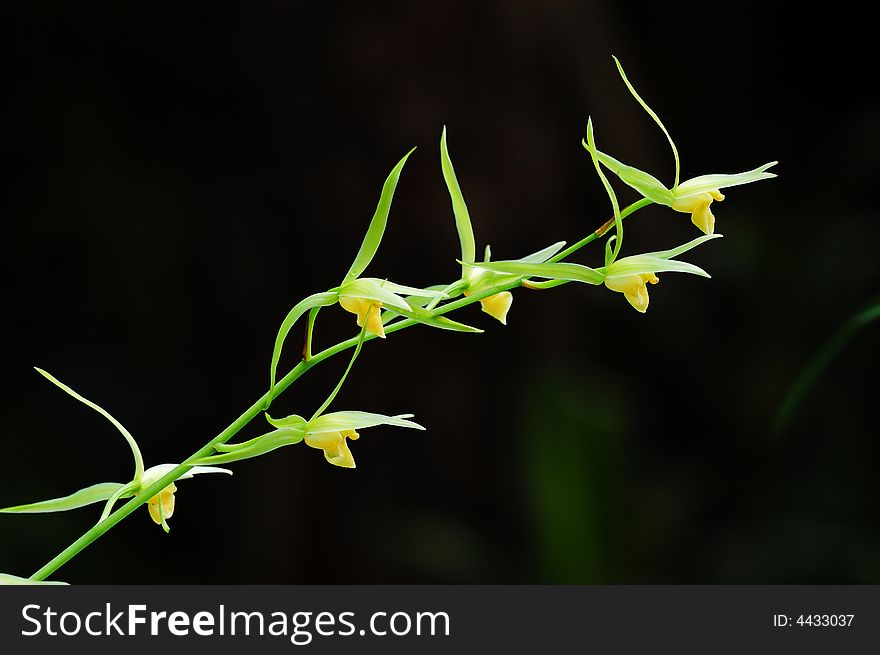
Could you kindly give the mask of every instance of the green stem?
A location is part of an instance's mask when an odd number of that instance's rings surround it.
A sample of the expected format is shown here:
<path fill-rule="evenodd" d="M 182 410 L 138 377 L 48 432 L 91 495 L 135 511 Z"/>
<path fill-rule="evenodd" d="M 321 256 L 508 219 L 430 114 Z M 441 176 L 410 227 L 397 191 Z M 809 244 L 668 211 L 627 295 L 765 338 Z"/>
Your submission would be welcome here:
<path fill-rule="evenodd" d="M 549 259 L 547 263 L 556 263 L 567 257 L 605 234 L 608 230 L 615 222 L 615 218 L 612 218 L 595 231 L 579 241 L 558 253 L 553 257 Z M 650 199 L 644 198 L 620 210 L 620 217 L 621 221 L 630 215 L 652 203 Z"/>
<path fill-rule="evenodd" d="M 118 523 L 170 484 L 178 479 L 193 467 L 185 461 L 191 461 L 214 454 L 214 446 L 227 442 L 262 412 L 270 398 L 276 397 L 313 367 L 325 360 L 351 348 L 358 348 L 363 342 L 375 339 L 375 335 L 362 333 L 357 336 L 336 344 L 299 363 L 225 429 L 186 460 L 137 494 L 126 503 L 86 532 L 32 575 L 30 579 L 36 581 L 44 580 Z M 522 279 L 513 281 L 456 299 L 434 309 L 434 314 L 441 315 L 454 311 L 498 293 L 516 288 L 521 285 Z M 600 236 L 600 229 L 549 260 L 555 262 L 575 252 Z M 420 324 L 412 319 L 407 319 L 385 326 L 386 335 Z M 621 212 L 622 217 L 630 214 L 647 205 L 651 201 L 638 201 Z"/>

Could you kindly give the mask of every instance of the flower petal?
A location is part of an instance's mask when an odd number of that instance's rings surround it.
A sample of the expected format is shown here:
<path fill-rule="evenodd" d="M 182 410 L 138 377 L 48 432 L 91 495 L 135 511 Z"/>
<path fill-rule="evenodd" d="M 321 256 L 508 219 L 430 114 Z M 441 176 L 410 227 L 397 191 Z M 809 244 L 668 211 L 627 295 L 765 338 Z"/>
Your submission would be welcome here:
<path fill-rule="evenodd" d="M 670 259 L 678 256 L 708 241 L 724 236 L 716 233 L 703 235 L 692 240 L 678 247 L 662 251 L 657 251 L 646 253 L 643 255 L 664 259 Z"/>
<path fill-rule="evenodd" d="M 142 487 L 147 487 L 155 482 L 180 465 L 171 463 L 167 464 L 160 464 L 146 470 L 143 478 Z M 195 475 L 205 473 L 224 473 L 232 475 L 232 471 L 220 468 L 199 466 L 195 466 L 179 477 L 178 480 L 182 480 L 191 478 Z"/>
<path fill-rule="evenodd" d="M 709 278 L 709 274 L 701 268 L 686 262 L 658 258 L 647 255 L 637 255 L 619 259 L 608 268 L 606 279 L 611 278 L 663 272 L 679 272 L 693 274 Z"/>
<path fill-rule="evenodd" d="M 348 430 L 355 430 L 382 425 L 387 425 L 424 430 L 423 426 L 408 420 L 414 414 L 403 414 L 394 416 L 358 411 L 342 411 L 325 414 L 311 421 L 307 430 L 307 434 L 319 434 L 329 432 L 340 432 Z"/>
<path fill-rule="evenodd" d="M 774 161 L 765 164 L 750 171 L 734 174 L 714 174 L 699 176 L 688 180 L 679 185 L 676 194 L 676 198 L 682 198 L 724 188 L 751 183 L 757 181 L 776 177 L 775 173 L 769 173 L 765 171 L 779 162 Z"/>

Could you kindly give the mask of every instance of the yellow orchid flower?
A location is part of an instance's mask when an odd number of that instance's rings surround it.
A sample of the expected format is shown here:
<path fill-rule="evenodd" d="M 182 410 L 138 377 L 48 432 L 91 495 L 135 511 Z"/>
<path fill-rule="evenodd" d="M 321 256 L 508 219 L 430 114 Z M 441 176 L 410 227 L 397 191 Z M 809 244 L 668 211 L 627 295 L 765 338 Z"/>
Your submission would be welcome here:
<path fill-rule="evenodd" d="M 266 415 L 266 419 L 276 430 L 245 442 L 236 444 L 218 444 L 214 447 L 219 453 L 194 461 L 201 464 L 227 463 L 259 456 L 275 449 L 304 441 L 310 447 L 321 450 L 330 464 L 346 468 L 355 468 L 355 461 L 348 444 L 349 440 L 357 440 L 360 436 L 357 430 L 383 425 L 388 425 L 423 430 L 422 426 L 410 420 L 412 413 L 392 416 L 359 411 L 340 411 L 320 415 L 309 421 L 295 414 L 279 419 Z"/>
<path fill-rule="evenodd" d="M 725 197 L 719 189 L 746 184 L 776 177 L 774 173 L 765 172 L 779 162 L 773 161 L 746 172 L 734 174 L 713 174 L 696 177 L 679 184 L 681 166 L 678 151 L 671 136 L 659 117 L 641 97 L 627 77 L 619 60 L 614 57 L 620 75 L 631 94 L 660 128 L 668 140 L 675 162 L 675 173 L 672 187 L 668 188 L 659 180 L 647 172 L 621 162 L 613 157 L 590 146 L 585 140 L 582 146 L 624 182 L 652 202 L 670 207 L 675 211 L 691 214 L 693 223 L 705 234 L 713 234 L 715 225 L 715 218 L 709 207 L 713 201 L 723 201 Z"/>
<path fill-rule="evenodd" d="M 307 433 L 304 440 L 307 445 L 313 448 L 322 450 L 328 462 L 336 466 L 347 468 L 355 468 L 355 462 L 347 443 L 347 439 L 356 440 L 361 436 L 354 430 L 346 430 L 337 432 L 329 432 L 313 434 Z"/>
<path fill-rule="evenodd" d="M 689 196 L 675 198 L 671 205 L 672 209 L 679 212 L 692 214 L 692 223 L 699 228 L 704 234 L 714 234 L 715 218 L 711 210 L 710 206 L 713 201 L 723 201 L 725 197 L 719 190 L 715 189 L 710 191 Z"/>
<path fill-rule="evenodd" d="M 161 525 L 167 533 L 169 529 L 166 521 L 173 516 L 175 509 L 175 495 L 177 488 L 174 481 L 148 500 L 147 504 L 150 517 L 156 524 Z M 152 467 L 145 472 L 140 488 L 146 488 L 178 466 L 177 464 L 163 464 Z M 179 477 L 177 481 L 191 478 L 195 475 L 210 473 L 223 473 L 233 475 L 231 470 L 213 467 L 195 466 L 186 473 Z"/>
<path fill-rule="evenodd" d="M 709 278 L 709 274 L 701 268 L 689 263 L 674 260 L 673 258 L 709 240 L 722 237 L 714 234 L 700 237 L 674 249 L 620 258 L 606 265 L 600 272 L 604 271 L 604 285 L 612 291 L 622 293 L 633 308 L 641 313 L 645 313 L 649 304 L 648 284 L 656 284 L 660 281 L 657 272 L 680 272 L 693 274 Z M 610 250 L 610 243 L 616 237 L 611 237 L 608 250 Z"/>
<path fill-rule="evenodd" d="M 133 479 L 127 483 L 108 482 L 100 483 L 81 489 L 67 496 L 0 509 L 0 513 L 46 513 L 71 510 L 100 502 L 106 503 L 99 522 L 108 517 L 117 501 L 135 496 L 176 468 L 179 464 L 162 464 L 143 470 L 143 461 L 140 450 L 134 438 L 121 423 L 100 406 L 84 397 L 45 371 L 38 368 L 36 370 L 48 380 L 68 394 L 102 415 L 116 427 L 124 437 L 132 450 L 135 462 L 135 474 Z M 176 485 L 172 483 L 150 498 L 147 504 L 149 513 L 154 522 L 163 526 L 167 533 L 169 529 L 166 520 L 174 513 Z M 195 466 L 177 479 L 182 480 L 191 478 L 195 475 L 207 473 L 221 473 L 232 474 L 230 470 L 212 467 Z"/>
<path fill-rule="evenodd" d="M 659 278 L 653 273 L 645 273 L 632 275 L 606 277 L 605 284 L 610 290 L 623 293 L 630 304 L 638 311 L 642 313 L 646 312 L 649 302 L 649 297 L 647 288 L 647 284 L 658 284 Z"/>
<path fill-rule="evenodd" d="M 360 328 L 366 326 L 367 332 L 375 335 L 381 338 L 385 338 L 385 336 L 381 314 L 382 303 L 377 301 L 372 301 L 364 298 L 340 297 L 339 302 L 340 306 L 345 310 L 357 316 L 357 324 Z"/>

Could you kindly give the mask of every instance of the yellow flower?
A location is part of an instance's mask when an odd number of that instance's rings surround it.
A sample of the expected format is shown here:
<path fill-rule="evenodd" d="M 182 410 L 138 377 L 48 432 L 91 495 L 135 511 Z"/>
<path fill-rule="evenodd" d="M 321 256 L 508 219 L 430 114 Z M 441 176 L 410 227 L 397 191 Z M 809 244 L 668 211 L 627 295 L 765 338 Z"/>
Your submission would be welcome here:
<path fill-rule="evenodd" d="M 155 523 L 162 526 L 165 531 L 169 531 L 167 520 L 172 517 L 175 509 L 175 495 L 177 488 L 174 482 L 172 482 L 155 495 L 150 498 L 147 504 L 150 517 Z M 144 489 L 157 481 L 177 466 L 176 464 L 163 464 L 152 467 L 145 472 L 139 488 Z M 191 478 L 195 475 L 210 473 L 219 473 L 232 474 L 231 470 L 213 467 L 195 466 L 181 476 L 177 480 L 183 480 Z"/>
<path fill-rule="evenodd" d="M 715 218 L 710 207 L 713 200 L 718 201 L 723 201 L 725 197 L 719 190 L 715 189 L 694 195 L 682 197 L 677 197 L 671 204 L 672 209 L 679 212 L 692 214 L 692 222 L 705 234 L 714 234 Z"/>
<path fill-rule="evenodd" d="M 481 305 L 482 311 L 496 319 L 504 325 L 506 325 L 506 317 L 511 307 L 513 299 L 512 293 L 508 291 L 502 291 L 479 301 Z M 463 295 L 468 296 L 477 291 L 464 291 Z"/>
<path fill-rule="evenodd" d="M 339 302 L 340 306 L 347 311 L 357 316 L 357 325 L 362 328 L 366 324 L 367 332 L 371 333 L 381 338 L 385 338 L 384 330 L 381 315 L 382 302 L 372 301 L 364 298 L 340 297 Z"/>
<path fill-rule="evenodd" d="M 331 432 L 312 434 L 306 434 L 304 441 L 310 447 L 322 450 L 328 462 L 334 465 L 347 468 L 356 468 L 353 456 L 347 444 L 347 439 L 358 440 L 359 434 L 354 430 L 343 430 L 338 432 Z"/>
<path fill-rule="evenodd" d="M 721 235 L 713 234 L 702 236 L 678 247 L 669 250 L 653 252 L 621 258 L 607 264 L 600 272 L 604 272 L 604 283 L 607 288 L 616 292 L 623 293 L 628 302 L 639 312 L 645 313 L 649 304 L 648 284 L 658 284 L 657 272 L 677 272 L 693 274 L 703 277 L 710 277 L 704 270 L 690 263 L 675 260 L 674 258 L 707 241 L 722 237 Z M 615 236 L 610 238 L 605 258 L 610 259 L 611 250 L 610 245 Z"/>
<path fill-rule="evenodd" d="M 266 414 L 267 421 L 276 429 L 264 435 L 239 444 L 217 444 L 215 448 L 219 454 L 195 460 L 199 463 L 226 463 L 255 457 L 284 446 L 296 444 L 304 441 L 309 446 L 323 451 L 327 461 L 333 465 L 348 468 L 355 468 L 355 462 L 347 441 L 360 438 L 357 430 L 382 425 L 388 425 L 423 430 L 422 426 L 408 420 L 413 414 L 404 414 L 392 416 L 359 411 L 341 411 L 320 415 L 308 421 L 301 416 L 295 414 L 277 419 Z"/>
<path fill-rule="evenodd" d="M 169 519 L 173 516 L 175 505 L 175 498 L 174 494 L 177 489 L 175 484 L 171 483 L 158 494 L 152 497 L 148 502 L 148 507 L 149 513 L 153 521 L 158 525 L 162 525 L 165 520 Z"/>
<path fill-rule="evenodd" d="M 660 280 L 653 272 L 615 277 L 606 277 L 605 284 L 610 290 L 623 293 L 630 304 L 639 312 L 645 313 L 648 307 L 649 299 L 647 284 L 657 284 Z"/>

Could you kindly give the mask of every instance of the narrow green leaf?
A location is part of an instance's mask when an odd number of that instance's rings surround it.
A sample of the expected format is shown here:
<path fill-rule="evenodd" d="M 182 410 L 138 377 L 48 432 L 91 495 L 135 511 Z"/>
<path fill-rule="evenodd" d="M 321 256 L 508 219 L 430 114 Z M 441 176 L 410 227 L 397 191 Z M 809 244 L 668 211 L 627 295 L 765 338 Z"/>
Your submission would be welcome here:
<path fill-rule="evenodd" d="M 108 482 L 94 485 L 79 490 L 67 496 L 54 499 L 0 509 L 0 513 L 46 513 L 71 510 L 107 500 L 125 485 L 118 483 Z"/>
<path fill-rule="evenodd" d="M 57 581 L 36 581 L 13 575 L 0 573 L 0 586 L 8 585 L 13 586 L 47 585 L 68 585 L 68 583 Z"/>
<path fill-rule="evenodd" d="M 474 234 L 467 206 L 464 199 L 448 152 L 445 125 L 441 135 L 440 149 L 441 153 L 441 165 L 443 176 L 449 192 L 461 247 L 461 261 L 472 264 L 475 260 L 476 248 Z M 463 274 L 466 272 L 463 267 Z"/>
<path fill-rule="evenodd" d="M 490 263 L 480 263 L 479 267 L 497 273 L 538 277 L 550 279 L 582 282 L 595 285 L 601 284 L 605 277 L 595 269 L 575 263 L 524 263 L 520 261 L 498 261 Z"/>
<path fill-rule="evenodd" d="M 375 256 L 382 239 L 389 215 L 393 197 L 402 169 L 408 158 L 416 148 L 413 148 L 399 161 L 389 174 L 384 183 L 378 204 L 364 239 L 352 265 L 348 273 L 342 283 L 358 278 Z"/>
<path fill-rule="evenodd" d="M 412 413 L 392 416 L 359 411 L 340 411 L 322 415 L 310 422 L 307 429 L 307 434 L 315 434 L 348 430 L 355 430 L 368 428 L 380 425 L 386 425 L 424 430 L 424 427 L 412 421 L 406 420 L 413 417 Z"/>
<path fill-rule="evenodd" d="M 338 293 L 325 292 L 314 294 L 306 298 L 293 307 L 283 321 L 276 337 L 270 367 L 270 386 L 269 397 L 266 407 L 271 403 L 273 397 L 278 365 L 285 340 L 297 320 L 308 311 L 316 307 L 334 305 L 338 298 Z"/>
<path fill-rule="evenodd" d="M 675 197 L 680 199 L 710 191 L 746 184 L 761 180 L 775 178 L 777 174 L 765 172 L 771 167 L 779 163 L 774 161 L 768 163 L 749 171 L 736 174 L 714 174 L 699 176 L 688 180 L 679 186 Z"/>

